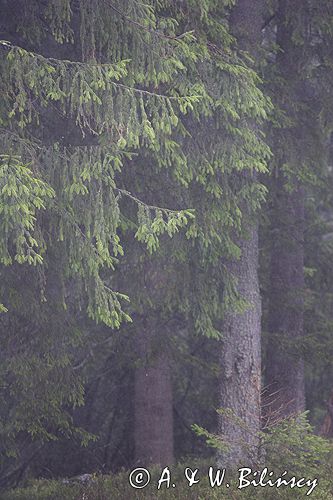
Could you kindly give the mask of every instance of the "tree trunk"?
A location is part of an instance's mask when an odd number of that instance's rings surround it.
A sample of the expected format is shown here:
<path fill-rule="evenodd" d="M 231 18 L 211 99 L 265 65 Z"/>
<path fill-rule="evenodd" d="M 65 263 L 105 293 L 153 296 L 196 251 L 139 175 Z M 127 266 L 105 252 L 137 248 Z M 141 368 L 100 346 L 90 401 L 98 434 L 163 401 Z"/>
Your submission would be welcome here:
<path fill-rule="evenodd" d="M 327 402 L 327 412 L 320 428 L 319 434 L 322 436 L 326 438 L 332 438 L 333 436 L 333 390 L 330 395 L 329 399 Z"/>
<path fill-rule="evenodd" d="M 229 451 L 220 455 L 219 462 L 224 466 L 249 465 L 257 461 L 259 446 L 260 415 L 261 371 L 261 302 L 258 279 L 258 224 L 248 217 L 247 210 L 244 203 L 243 212 L 243 219 L 246 225 L 247 236 L 239 236 L 237 243 L 241 251 L 240 259 L 227 262 L 226 267 L 236 280 L 238 294 L 250 304 L 246 311 L 242 313 L 230 311 L 226 312 L 223 329 L 224 337 L 224 343 L 221 358 L 221 392 L 220 405 L 222 409 L 228 409 L 235 418 L 230 418 L 225 414 L 221 415 L 219 421 L 219 432 L 229 445 Z M 262 12 L 263 6 L 261 0 L 239 0 L 232 12 L 231 21 L 232 30 L 238 42 L 239 47 L 252 55 L 255 60 L 261 41 Z M 241 174 L 246 182 L 255 182 L 255 175 Z M 248 124 L 256 128 L 256 124 Z M 238 418 L 242 421 L 241 426 Z"/>
<path fill-rule="evenodd" d="M 237 289 L 239 294 L 252 305 L 242 314 L 234 312 L 226 313 L 224 324 L 224 343 L 222 355 L 222 365 L 221 394 L 220 405 L 222 409 L 230 409 L 234 417 L 242 420 L 242 426 L 234 418 L 221 415 L 220 420 L 220 434 L 225 437 L 230 446 L 230 450 L 221 457 L 223 465 L 237 465 L 241 463 L 248 465 L 256 461 L 258 453 L 260 424 L 261 361 L 260 363 L 261 307 L 257 273 L 258 253 L 258 239 L 257 226 L 251 228 L 249 238 L 238 243 L 242 252 L 240 260 L 228 263 L 228 269 L 238 281 Z"/>
<path fill-rule="evenodd" d="M 304 295 L 304 190 L 296 176 L 286 176 L 283 171 L 283 166 L 288 163 L 295 171 L 297 167 L 295 161 L 301 163 L 301 151 L 295 156 L 295 148 L 302 133 L 295 125 L 288 128 L 274 131 L 273 149 L 275 149 L 276 167 L 272 182 L 272 230 L 270 268 L 270 281 L 268 322 L 269 340 L 265 373 L 266 377 L 265 402 L 265 419 L 268 424 L 288 416 L 297 414 L 305 410 L 304 365 L 298 344 L 303 335 Z M 279 74 L 284 80 L 278 104 L 290 118 L 298 118 L 292 115 L 295 109 L 297 114 L 297 101 L 302 98 L 301 80 L 298 72 L 299 48 L 292 43 L 292 29 L 287 20 L 287 6 L 285 0 L 280 0 L 278 16 L 277 43 L 281 49 L 278 53 L 276 62 Z M 289 148 L 287 136 L 293 136 L 294 144 Z M 287 85 L 289 94 L 286 91 Z"/>
<path fill-rule="evenodd" d="M 137 329 L 137 346 L 140 360 L 135 372 L 135 463 L 142 466 L 153 465 L 167 466 L 173 463 L 173 417 L 172 388 L 170 368 L 167 353 L 158 347 L 156 349 L 156 336 L 165 333 L 160 331 L 157 319 L 152 314 L 149 318 L 145 318 Z"/>
<path fill-rule="evenodd" d="M 274 222 L 270 264 L 271 268 L 270 280 L 268 325 L 270 337 L 267 351 L 265 400 L 266 404 L 265 420 L 269 423 L 273 423 L 281 418 L 297 414 L 305 410 L 304 381 L 304 365 L 302 357 L 297 348 L 297 341 L 303 336 L 303 313 L 304 277 L 303 273 L 304 257 L 303 242 L 304 220 L 304 196 L 302 188 L 298 188 L 291 193 L 287 193 L 282 179 L 277 179 L 278 189 L 276 196 L 273 217 Z"/>

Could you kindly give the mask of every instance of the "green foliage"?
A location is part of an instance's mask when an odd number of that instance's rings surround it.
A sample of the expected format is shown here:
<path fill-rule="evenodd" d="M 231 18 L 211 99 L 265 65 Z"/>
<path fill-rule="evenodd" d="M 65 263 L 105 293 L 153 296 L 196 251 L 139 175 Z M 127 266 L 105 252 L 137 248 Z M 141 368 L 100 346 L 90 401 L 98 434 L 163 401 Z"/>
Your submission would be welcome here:
<path fill-rule="evenodd" d="M 139 203 L 138 214 L 138 219 L 139 227 L 135 235 L 139 242 L 140 241 L 146 243 L 148 251 L 151 253 L 157 250 L 159 241 L 158 242 L 158 237 L 166 232 L 171 237 L 182 228 L 186 226 L 188 222 L 188 219 L 193 219 L 194 217 L 193 211 L 189 210 L 183 210 L 178 212 L 178 213 L 167 210 L 155 209 L 155 216 L 152 218 L 151 208 Z"/>
<path fill-rule="evenodd" d="M 318 485 L 311 494 L 311 497 L 320 499 L 331 498 L 330 470 L 333 450 L 331 441 L 316 435 L 313 428 L 308 421 L 307 412 L 296 417 L 292 417 L 281 420 L 260 433 L 261 449 L 261 462 L 256 465 L 256 470 L 262 470 L 265 466 L 269 471 L 273 471 L 276 477 L 284 471 L 289 472 L 286 477 L 290 478 L 294 476 L 298 478 L 317 479 Z M 220 454 L 223 463 L 223 453 L 229 449 L 230 444 L 227 437 L 216 435 L 195 424 L 192 428 L 196 435 L 204 438 L 208 446 L 216 449 Z M 301 490 L 297 491 L 282 487 L 279 489 L 275 489 L 269 498 L 303 498 L 304 494 Z M 217 410 L 236 424 L 246 429 L 245 424 L 228 409 Z M 257 491 L 258 499 L 262 493 L 264 498 L 268 498 L 264 488 L 260 488 L 261 491 Z"/>
<path fill-rule="evenodd" d="M 315 434 L 313 428 L 308 421 L 307 412 L 296 417 L 283 420 L 276 425 L 269 428 L 262 436 L 262 445 L 265 451 L 265 461 L 269 467 L 273 470 L 278 468 L 287 470 L 294 475 L 305 477 L 319 477 L 323 487 L 329 488 L 329 481 L 330 455 L 332 452 L 332 443 L 329 441 Z"/>
<path fill-rule="evenodd" d="M 0 155 L 0 212 L 1 216 L 0 229 L 0 262 L 6 265 L 12 264 L 13 258 L 19 263 L 27 262 L 34 265 L 42 263 L 42 255 L 38 252 L 43 252 L 43 240 L 38 242 L 36 239 L 36 232 L 40 237 L 40 229 L 35 225 L 36 217 L 36 211 L 41 209 L 45 210 L 50 201 L 55 195 L 53 188 L 39 178 L 34 176 L 28 164 L 23 165 L 20 157 L 5 155 Z M 12 258 L 11 252 L 12 248 L 14 249 Z"/>
<path fill-rule="evenodd" d="M 261 186 L 246 181 L 242 187 L 230 181 L 234 172 L 245 170 L 264 172 L 269 151 L 262 138 L 248 126 L 247 119 L 264 120 L 270 108 L 269 101 L 258 87 L 260 81 L 245 59 L 241 59 L 231 48 L 233 41 L 228 32 L 224 17 L 231 2 L 219 5 L 209 1 L 200 7 L 200 24 L 197 23 L 197 9 L 193 4 L 189 21 L 197 31 L 178 32 L 185 22 L 183 13 L 170 3 L 140 5 L 135 2 L 103 9 L 97 4 L 92 8 L 88 2 L 82 2 L 79 39 L 70 26 L 73 14 L 70 4 L 64 1 L 62 6 L 52 2 L 44 15 L 57 42 L 70 41 L 81 48 L 83 61 L 67 60 L 41 55 L 42 44 L 38 39 L 32 44 L 39 50 L 31 51 L 5 41 L 1 42 L 3 72 L 5 76 L 1 118 L 4 125 L 14 126 L 15 134 L 2 136 L 5 145 L 31 163 L 40 164 L 56 194 L 48 222 L 52 234 L 59 230 L 59 238 L 67 248 L 68 261 L 65 265 L 65 275 L 79 277 L 88 296 L 88 315 L 113 327 L 118 327 L 123 319 L 128 319 L 118 299 L 123 297 L 104 285 L 101 275 L 108 268 L 114 269 L 123 252 L 119 231 L 121 216 L 119 203 L 122 196 L 129 196 L 138 206 L 138 222 L 135 235 L 138 240 L 145 243 L 150 253 L 157 250 L 159 238 L 164 233 L 172 235 L 187 224 L 190 212 L 182 210 L 167 210 L 145 203 L 126 189 L 117 187 L 116 176 L 128 183 L 126 169 L 136 150 L 150 162 L 172 171 L 177 184 L 187 188 L 186 198 L 198 214 L 198 222 L 193 221 L 187 230 L 187 238 L 197 238 L 203 251 L 200 261 L 210 255 L 217 259 L 225 253 L 233 255 L 237 250 L 231 239 L 230 227 L 241 228 L 241 206 L 244 201 L 255 211 L 263 200 L 265 192 Z M 93 146 L 67 147 L 58 141 L 51 147 L 31 142 L 31 132 L 39 123 L 43 128 L 52 108 L 56 109 L 70 125 L 70 129 L 78 128 L 83 136 L 98 137 L 98 144 Z M 213 330 L 210 306 L 203 306 L 204 316 L 196 321 L 201 331 Z M 203 197 L 193 196 L 196 184 L 203 187 Z M 160 206 L 168 206 L 168 199 L 161 198 Z M 193 117 L 185 117 L 190 111 Z"/>
<path fill-rule="evenodd" d="M 66 313 L 60 306 L 61 297 L 59 279 L 54 275 L 51 286 L 43 274 L 39 275 L 40 282 L 34 279 L 35 269 L 15 264 L 2 273 L 2 287 L 6 292 L 6 301 L 9 312 L 1 316 L 1 364 L 0 375 L 1 381 L 0 396 L 3 401 L 0 412 L 0 430 L 1 434 L 0 459 L 1 477 L 7 477 L 7 467 L 22 455 L 33 453 L 31 443 L 36 440 L 40 443 L 65 437 L 80 440 L 83 444 L 92 438 L 90 434 L 74 425 L 72 416 L 68 410 L 82 405 L 84 393 L 83 381 L 73 369 L 75 354 L 82 347 L 83 335 L 71 318 L 71 309 Z M 21 280 L 17 280 L 16 273 L 21 266 Z M 50 263 L 46 261 L 47 273 L 50 279 Z M 43 295 L 39 289 L 43 279 L 44 287 Z M 55 297 L 52 287 L 59 289 Z M 39 272 L 43 269 L 40 265 Z"/>

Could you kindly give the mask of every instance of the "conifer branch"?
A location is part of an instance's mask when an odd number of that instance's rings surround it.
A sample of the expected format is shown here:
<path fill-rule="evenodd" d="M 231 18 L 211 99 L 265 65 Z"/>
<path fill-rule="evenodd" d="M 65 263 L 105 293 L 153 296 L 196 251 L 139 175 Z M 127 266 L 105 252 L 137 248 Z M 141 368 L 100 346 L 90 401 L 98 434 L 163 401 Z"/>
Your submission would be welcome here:
<path fill-rule="evenodd" d="M 79 61 L 73 61 L 65 59 L 58 59 L 44 56 L 35 52 L 29 51 L 21 47 L 4 40 L 0 40 L 0 47 L 10 50 L 17 50 L 23 52 L 31 57 L 34 57 L 45 63 L 53 63 L 56 65 L 63 64 L 71 66 L 75 66 L 81 68 L 85 68 L 88 70 L 96 67 L 99 68 L 112 68 L 118 63 L 87 63 Z M 120 88 L 142 95 L 146 95 L 163 99 L 176 101 L 185 100 L 189 98 L 199 99 L 203 96 L 198 95 L 184 96 L 176 96 L 161 94 L 159 93 L 133 87 L 114 81 L 109 82 L 115 87 Z M 131 60 L 123 60 L 118 62 L 128 62 Z"/>
<path fill-rule="evenodd" d="M 152 205 L 148 205 L 138 198 L 130 193 L 130 192 L 124 189 L 119 188 L 115 187 L 114 190 L 127 197 L 133 200 L 137 205 L 141 205 L 151 210 L 159 210 L 165 213 L 169 213 L 174 214 L 179 211 L 166 208 L 162 208 L 157 206 Z"/>
<path fill-rule="evenodd" d="M 185 37 L 187 35 L 193 33 L 193 30 L 188 32 L 185 32 L 179 35 L 175 36 L 167 35 L 161 32 L 145 26 L 140 23 L 139 22 L 132 19 L 122 12 L 116 7 L 111 3 L 106 0 L 103 0 L 105 4 L 106 4 L 115 12 L 125 20 L 129 22 L 135 26 L 161 38 L 166 38 L 164 39 L 175 41 L 179 41 Z"/>

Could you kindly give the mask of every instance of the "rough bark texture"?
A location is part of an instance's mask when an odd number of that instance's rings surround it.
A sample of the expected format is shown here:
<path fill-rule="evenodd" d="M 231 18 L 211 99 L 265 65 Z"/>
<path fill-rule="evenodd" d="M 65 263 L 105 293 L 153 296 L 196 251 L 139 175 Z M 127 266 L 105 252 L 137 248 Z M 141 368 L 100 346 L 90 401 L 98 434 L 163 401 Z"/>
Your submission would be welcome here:
<path fill-rule="evenodd" d="M 260 360 L 261 308 L 257 271 L 258 255 L 258 242 L 257 227 L 253 227 L 248 240 L 243 240 L 239 243 L 242 253 L 241 259 L 236 262 L 231 262 L 227 265 L 228 269 L 238 280 L 237 292 L 252 305 L 242 314 L 230 312 L 226 314 L 224 329 L 224 346 L 222 356 L 222 377 L 220 406 L 225 409 L 229 408 L 236 417 L 241 419 L 244 425 L 239 425 L 235 419 L 222 415 L 220 419 L 220 432 L 231 445 L 229 452 L 220 457 L 223 464 L 234 465 L 241 463 L 248 465 L 256 461 L 258 453 L 260 422 L 261 364 Z"/>
<path fill-rule="evenodd" d="M 226 266 L 236 279 L 238 292 L 251 306 L 243 313 L 227 312 L 224 323 L 224 342 L 221 360 L 222 373 L 221 378 L 221 389 L 220 408 L 229 409 L 236 418 L 242 420 L 242 425 L 234 419 L 221 414 L 219 425 L 220 434 L 230 445 L 229 451 L 220 455 L 219 460 L 220 464 L 230 466 L 241 464 L 249 465 L 257 462 L 259 443 L 261 375 L 261 303 L 258 279 L 258 224 L 248 221 L 245 206 L 243 212 L 248 236 L 238 240 L 237 244 L 242 252 L 239 260 L 229 261 Z M 246 50 L 256 59 L 261 40 L 262 0 L 239 0 L 233 10 L 231 20 L 232 31 L 236 35 L 240 48 Z M 254 177 L 249 177 L 249 181 L 255 181 Z"/>
<path fill-rule="evenodd" d="M 172 388 L 170 368 L 166 352 L 157 351 L 153 349 L 154 339 L 158 330 L 158 324 L 153 316 L 143 320 L 141 328 L 137 330 L 137 346 L 140 359 L 135 375 L 135 462 L 139 465 L 146 466 L 151 464 L 165 466 L 173 463 L 173 417 Z"/>
<path fill-rule="evenodd" d="M 288 163 L 295 167 L 291 152 L 286 144 L 285 135 L 293 135 L 296 146 L 302 132 L 293 127 L 276 132 L 275 137 L 277 168 L 273 176 L 272 189 L 272 230 L 268 327 L 270 335 L 266 362 L 265 419 L 270 423 L 284 417 L 297 414 L 305 410 L 304 379 L 304 365 L 297 341 L 303 336 L 304 296 L 304 189 L 296 178 L 287 178 L 283 173 L 283 164 Z M 281 93 L 279 105 L 288 114 L 292 113 L 292 107 L 301 97 L 301 82 L 298 73 L 298 48 L 293 46 L 291 26 L 286 22 L 287 6 L 285 0 L 281 0 L 278 15 L 277 43 L 282 48 L 277 57 L 277 64 L 279 73 L 291 90 L 288 95 Z M 286 188 L 287 181 L 292 190 Z"/>

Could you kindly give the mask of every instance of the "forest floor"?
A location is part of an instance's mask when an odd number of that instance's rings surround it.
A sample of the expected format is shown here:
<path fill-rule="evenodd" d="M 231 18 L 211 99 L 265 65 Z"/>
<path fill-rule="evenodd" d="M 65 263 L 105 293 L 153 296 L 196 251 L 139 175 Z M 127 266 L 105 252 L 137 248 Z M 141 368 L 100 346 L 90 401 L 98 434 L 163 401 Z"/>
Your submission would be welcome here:
<path fill-rule="evenodd" d="M 112 475 L 85 475 L 70 479 L 49 480 L 43 479 L 29 481 L 24 487 L 0 492 L 0 500 L 146 500 L 164 499 L 205 500 L 216 499 L 235 500 L 244 499 L 249 500 L 302 499 L 309 498 L 319 500 L 333 500 L 333 479 L 330 483 L 322 484 L 318 480 L 318 485 L 312 488 L 307 485 L 300 487 L 281 486 L 279 489 L 275 486 L 257 486 L 249 485 L 239 490 L 239 472 L 234 476 L 226 474 L 221 485 L 212 487 L 209 478 L 208 469 L 206 464 L 193 476 L 194 467 L 187 471 L 187 479 L 185 473 L 185 466 L 179 465 L 171 470 L 170 482 L 167 474 L 162 475 L 162 471 L 153 471 L 148 485 L 140 489 L 130 485 L 130 471 Z M 189 480 L 192 476 L 198 482 L 189 487 Z M 142 481 L 146 481 L 146 477 L 141 476 Z M 157 488 L 160 480 L 160 489 Z"/>

